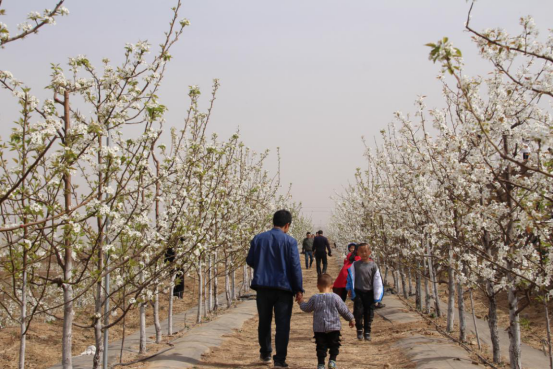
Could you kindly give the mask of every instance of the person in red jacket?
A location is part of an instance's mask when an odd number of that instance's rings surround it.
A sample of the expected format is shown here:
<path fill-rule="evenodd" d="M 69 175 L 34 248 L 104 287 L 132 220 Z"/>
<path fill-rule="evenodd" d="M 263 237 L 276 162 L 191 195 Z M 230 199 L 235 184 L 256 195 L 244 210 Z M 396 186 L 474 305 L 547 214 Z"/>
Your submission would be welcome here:
<path fill-rule="evenodd" d="M 344 260 L 344 264 L 338 276 L 334 282 L 333 287 L 333 292 L 340 296 L 344 302 L 347 298 L 347 292 L 346 287 L 347 281 L 348 269 L 354 261 L 360 260 L 360 258 L 356 253 L 356 249 L 357 245 L 354 243 L 349 243 L 348 246 L 348 250 L 349 252 L 347 256 Z"/>

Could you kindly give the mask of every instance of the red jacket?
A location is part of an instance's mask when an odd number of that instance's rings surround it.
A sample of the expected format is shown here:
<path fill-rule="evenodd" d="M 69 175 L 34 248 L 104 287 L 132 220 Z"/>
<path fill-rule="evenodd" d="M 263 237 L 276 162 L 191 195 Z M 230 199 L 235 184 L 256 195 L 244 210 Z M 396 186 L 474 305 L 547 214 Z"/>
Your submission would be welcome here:
<path fill-rule="evenodd" d="M 351 253 L 349 253 L 344 261 L 344 265 L 341 270 L 333 285 L 334 288 L 345 288 L 347 283 L 348 268 L 350 267 L 352 263 L 349 260 Z M 357 261 L 361 259 L 359 256 L 356 256 L 354 261 Z"/>

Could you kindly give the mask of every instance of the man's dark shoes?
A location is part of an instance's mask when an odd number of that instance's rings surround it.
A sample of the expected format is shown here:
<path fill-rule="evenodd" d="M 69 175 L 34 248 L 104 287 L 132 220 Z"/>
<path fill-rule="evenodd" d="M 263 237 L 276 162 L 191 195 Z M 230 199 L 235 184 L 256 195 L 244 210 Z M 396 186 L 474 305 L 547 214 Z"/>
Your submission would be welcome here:
<path fill-rule="evenodd" d="M 274 368 L 287 368 L 288 366 L 288 364 L 283 360 L 284 361 L 277 360 L 275 356 L 273 356 L 274 364 Z"/>
<path fill-rule="evenodd" d="M 357 339 L 361 341 L 363 340 L 363 331 L 357 331 Z"/>
<path fill-rule="evenodd" d="M 274 367 L 277 368 L 285 368 L 289 367 L 287 363 L 285 362 L 274 361 Z"/>
<path fill-rule="evenodd" d="M 265 364 L 270 364 L 271 362 L 271 357 L 270 355 L 266 356 L 262 354 L 260 356 L 260 360 Z"/>
<path fill-rule="evenodd" d="M 364 340 L 367 341 L 371 341 L 371 334 L 369 333 L 365 333 L 364 336 Z"/>

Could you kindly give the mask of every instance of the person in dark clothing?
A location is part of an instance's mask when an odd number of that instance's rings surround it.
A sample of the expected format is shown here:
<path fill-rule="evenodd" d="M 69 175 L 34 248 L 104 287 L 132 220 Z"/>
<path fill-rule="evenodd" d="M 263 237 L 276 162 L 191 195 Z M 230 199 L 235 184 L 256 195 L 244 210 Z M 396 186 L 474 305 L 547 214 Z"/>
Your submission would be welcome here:
<path fill-rule="evenodd" d="M 260 359 L 265 363 L 270 363 L 272 350 L 271 343 L 271 325 L 274 310 L 276 328 L 275 341 L 276 353 L 273 357 L 275 367 L 288 367 L 286 360 L 294 295 L 297 302 L 303 297 L 302 276 L 301 264 L 296 240 L 287 234 L 293 217 L 288 210 L 278 210 L 273 217 L 274 229 L 256 235 L 251 242 L 249 251 L 246 260 L 247 264 L 254 269 L 254 276 L 251 283 L 251 288 L 257 291 L 257 296 L 256 300 L 259 319 L 258 330 L 258 338 L 260 346 Z"/>
<path fill-rule="evenodd" d="M 306 269 L 309 269 L 312 265 L 314 259 L 313 252 L 313 243 L 314 239 L 312 236 L 311 232 L 307 232 L 306 237 L 303 241 L 302 244 L 302 251 L 305 255 L 305 259 Z"/>
<path fill-rule="evenodd" d="M 328 261 L 327 260 L 327 255 L 326 251 L 328 250 L 328 256 L 332 256 L 332 254 L 329 243 L 327 238 L 323 236 L 323 231 L 319 230 L 316 237 L 314 238 L 313 247 L 315 254 L 317 273 L 318 274 L 326 273 Z M 321 262 L 322 264 L 322 270 L 321 267 Z"/>

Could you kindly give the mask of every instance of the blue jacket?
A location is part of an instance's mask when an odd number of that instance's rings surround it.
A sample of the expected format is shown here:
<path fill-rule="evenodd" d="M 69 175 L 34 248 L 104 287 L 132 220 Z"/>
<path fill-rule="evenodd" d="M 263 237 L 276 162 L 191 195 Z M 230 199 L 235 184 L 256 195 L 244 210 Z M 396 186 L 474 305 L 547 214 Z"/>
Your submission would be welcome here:
<path fill-rule="evenodd" d="M 289 291 L 293 293 L 303 292 L 302 274 L 297 242 L 294 238 L 288 235 L 278 228 L 273 228 L 272 230 L 258 234 L 253 239 L 250 244 L 250 248 L 246 260 L 247 264 L 254 269 L 254 276 L 250 287 L 255 290 L 258 288 L 272 288 Z"/>
<path fill-rule="evenodd" d="M 384 288 L 382 278 L 379 270 L 376 265 L 376 271 L 373 277 L 373 295 L 375 303 L 381 302 L 384 294 Z M 347 291 L 351 291 L 351 299 L 354 300 L 356 296 L 355 291 L 355 269 L 354 264 L 359 262 L 359 263 L 363 262 L 361 260 L 353 262 L 349 268 L 348 267 L 348 272 L 346 288 Z"/>

